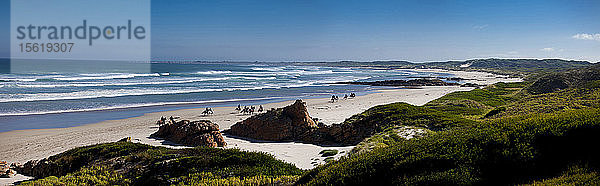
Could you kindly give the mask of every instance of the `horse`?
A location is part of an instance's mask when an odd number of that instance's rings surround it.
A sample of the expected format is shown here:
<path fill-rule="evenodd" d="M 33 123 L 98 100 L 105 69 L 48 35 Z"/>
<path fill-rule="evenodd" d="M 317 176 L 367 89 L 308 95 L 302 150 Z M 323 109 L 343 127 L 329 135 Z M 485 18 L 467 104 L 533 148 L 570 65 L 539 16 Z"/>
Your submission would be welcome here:
<path fill-rule="evenodd" d="M 262 105 L 260 105 L 258 110 L 259 114 L 261 112 L 263 112 L 263 108 Z"/>

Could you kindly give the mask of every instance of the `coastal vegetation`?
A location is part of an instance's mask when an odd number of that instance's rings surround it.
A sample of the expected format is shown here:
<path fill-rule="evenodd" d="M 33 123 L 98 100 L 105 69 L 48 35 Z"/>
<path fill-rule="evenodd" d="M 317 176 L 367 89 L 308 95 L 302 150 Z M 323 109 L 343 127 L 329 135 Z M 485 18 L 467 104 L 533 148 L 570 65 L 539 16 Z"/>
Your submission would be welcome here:
<path fill-rule="evenodd" d="M 514 117 L 488 122 L 484 125 L 466 129 L 438 132 L 416 140 L 403 140 L 384 148 L 377 148 L 371 151 L 346 157 L 309 171 L 300 179 L 299 184 L 362 184 L 366 183 L 411 185 L 420 184 L 513 184 L 526 183 L 536 178 L 550 178 L 572 164 L 582 164 L 597 167 L 598 152 L 587 143 L 597 140 L 596 134 L 600 131 L 599 109 L 583 109 L 554 114 L 548 114 Z"/>
<path fill-rule="evenodd" d="M 539 93 L 537 84 L 551 84 L 554 79 L 547 76 L 559 76 L 570 77 L 570 74 L 593 74 L 599 72 L 597 66 L 556 73 L 546 74 L 522 83 L 499 83 L 482 89 L 448 94 L 421 107 L 417 106 L 405 105 L 411 109 L 429 109 L 428 112 L 438 113 L 440 117 L 456 118 L 454 125 L 442 125 L 423 137 L 412 140 L 401 138 L 389 132 L 380 132 L 365 140 L 354 149 L 352 154 L 306 172 L 297 183 L 312 185 L 330 184 L 334 185 L 343 184 L 421 185 L 490 184 L 600 184 L 597 171 L 600 166 L 598 159 L 600 154 L 594 149 L 600 130 L 600 88 L 594 86 L 600 76 L 591 76 L 572 78 L 580 82 L 570 82 L 568 77 L 566 84 L 575 84 L 544 93 Z M 370 109 L 364 112 L 383 118 L 393 117 L 400 120 L 384 122 L 390 127 L 407 123 L 400 123 L 405 115 L 413 115 L 403 110 L 394 110 L 396 103 Z M 420 125 L 429 129 L 428 125 Z"/>
<path fill-rule="evenodd" d="M 246 152 L 235 149 L 225 149 L 205 147 L 200 147 L 184 149 L 174 149 L 152 146 L 136 143 L 121 141 L 121 142 L 108 143 L 76 148 L 40 161 L 46 163 L 34 168 L 37 177 L 45 177 L 45 178 L 21 183 L 25 185 L 155 185 L 195 185 L 210 184 L 228 185 L 251 184 L 262 184 L 275 183 L 280 184 L 293 183 L 303 171 L 293 165 L 276 159 L 271 155 L 260 152 Z"/>

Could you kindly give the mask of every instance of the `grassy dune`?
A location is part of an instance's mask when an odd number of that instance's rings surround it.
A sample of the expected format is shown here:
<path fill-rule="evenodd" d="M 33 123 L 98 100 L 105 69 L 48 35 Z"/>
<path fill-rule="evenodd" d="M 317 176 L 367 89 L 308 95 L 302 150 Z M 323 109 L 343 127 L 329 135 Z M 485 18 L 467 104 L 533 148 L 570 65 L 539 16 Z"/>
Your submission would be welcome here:
<path fill-rule="evenodd" d="M 535 84 L 547 84 L 548 77 L 543 77 L 533 81 L 518 83 L 501 83 L 478 90 L 467 92 L 454 92 L 420 107 L 395 103 L 368 110 L 364 114 L 372 115 L 378 118 L 394 118 L 385 125 L 389 128 L 399 125 L 409 125 L 432 129 L 425 137 L 409 140 L 403 139 L 388 131 L 378 133 L 359 144 L 352 155 L 316 168 L 305 173 L 297 183 L 311 185 L 367 184 L 396 185 L 430 185 L 481 184 L 486 185 L 509 184 L 600 184 L 597 171 L 600 166 L 598 159 L 600 155 L 595 148 L 600 140 L 600 88 L 593 86 L 597 80 L 591 79 L 587 82 L 578 82 L 581 86 L 566 87 L 541 94 L 536 90 Z M 431 125 L 415 125 L 413 120 L 430 121 L 437 124 Z M 406 110 L 419 110 L 426 113 L 415 114 Z M 447 118 L 452 118 L 452 125 L 447 125 Z M 564 74 L 574 74 L 571 70 Z M 405 122 L 409 117 L 413 122 Z M 430 115 L 437 116 L 433 120 Z M 402 109 L 396 107 L 408 107 Z"/>
<path fill-rule="evenodd" d="M 291 164 L 280 161 L 265 153 L 245 152 L 234 149 L 224 149 L 200 147 L 188 149 L 171 149 L 128 142 L 115 142 L 77 148 L 48 158 L 51 165 L 57 165 L 51 170 L 69 169 L 65 171 L 60 171 L 49 177 L 23 183 L 27 185 L 132 185 L 168 185 L 172 184 L 179 185 L 216 184 L 225 185 L 278 183 L 283 184 L 291 184 L 298 178 L 302 171 Z"/>

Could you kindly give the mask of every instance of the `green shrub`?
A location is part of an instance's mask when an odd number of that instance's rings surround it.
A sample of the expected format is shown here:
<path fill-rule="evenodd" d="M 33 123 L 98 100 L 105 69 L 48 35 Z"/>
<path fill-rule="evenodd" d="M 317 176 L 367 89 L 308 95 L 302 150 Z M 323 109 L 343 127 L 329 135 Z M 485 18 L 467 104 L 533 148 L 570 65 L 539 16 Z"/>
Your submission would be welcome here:
<path fill-rule="evenodd" d="M 488 118 L 498 114 L 502 112 L 506 111 L 506 107 L 498 107 L 494 109 L 489 111 L 484 117 L 484 118 Z"/>
<path fill-rule="evenodd" d="M 600 185 L 600 174 L 596 171 L 586 166 L 575 165 L 577 166 L 572 166 L 567 169 L 564 173 L 557 177 L 546 179 L 539 181 L 535 181 L 529 185 Z"/>
<path fill-rule="evenodd" d="M 594 80 L 596 81 L 591 81 L 586 84 L 585 87 L 586 88 L 594 89 L 595 88 L 600 88 L 600 80 Z"/>
<path fill-rule="evenodd" d="M 299 177 L 298 175 L 286 176 L 266 176 L 258 175 L 260 176 L 242 177 L 224 177 L 215 175 L 209 172 L 203 172 L 199 173 L 195 173 L 175 179 L 170 180 L 178 183 L 173 185 L 220 185 L 224 186 L 243 185 L 292 185 Z"/>
<path fill-rule="evenodd" d="M 385 105 L 375 106 L 360 114 L 355 115 L 345 120 L 343 125 L 347 125 L 364 126 L 364 128 L 375 128 L 374 132 L 381 132 L 391 127 L 400 126 L 412 126 L 425 128 L 436 131 L 443 130 L 455 127 L 467 127 L 474 124 L 473 121 L 454 115 L 421 106 L 415 106 L 405 103 L 394 103 Z"/>
<path fill-rule="evenodd" d="M 58 177 L 52 176 L 37 180 L 33 181 L 27 181 L 22 183 L 22 185 L 128 185 L 132 184 L 131 180 L 124 177 L 110 168 L 105 166 L 93 166 L 80 169 L 80 170 L 73 173 L 70 173 L 65 176 Z"/>
<path fill-rule="evenodd" d="M 502 97 L 498 95 L 494 92 L 489 90 L 483 89 L 475 89 L 471 91 L 453 92 L 448 94 L 440 98 L 433 101 L 432 102 L 432 103 L 441 102 L 448 100 L 472 100 L 480 103 L 487 106 L 493 106 L 491 107 L 500 106 L 506 104 L 505 98 Z"/>
<path fill-rule="evenodd" d="M 322 157 L 334 156 L 334 155 L 338 154 L 338 150 L 332 149 L 330 150 L 323 150 L 318 154 L 321 154 Z"/>
<path fill-rule="evenodd" d="M 522 115 L 532 113 L 550 113 L 568 110 L 590 108 L 600 108 L 600 89 L 568 89 L 546 94 L 531 95 L 523 97 L 519 100 L 505 106 L 507 108 L 501 112 L 485 117 L 488 118 L 499 118 L 507 116 Z"/>

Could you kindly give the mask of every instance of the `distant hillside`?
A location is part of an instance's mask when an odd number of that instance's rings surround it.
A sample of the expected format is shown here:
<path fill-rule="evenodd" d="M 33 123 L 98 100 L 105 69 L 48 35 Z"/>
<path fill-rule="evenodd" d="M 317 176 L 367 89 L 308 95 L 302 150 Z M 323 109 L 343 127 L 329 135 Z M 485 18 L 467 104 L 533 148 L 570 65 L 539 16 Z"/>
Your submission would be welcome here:
<path fill-rule="evenodd" d="M 600 65 L 596 65 L 589 68 L 582 68 L 574 69 L 561 73 L 551 73 L 543 75 L 536 80 L 528 89 L 529 92 L 536 94 L 554 92 L 554 91 L 569 88 L 577 88 L 589 86 L 600 86 Z"/>
<path fill-rule="evenodd" d="M 453 69 L 457 70 L 461 69 L 472 70 L 481 70 L 498 73 L 505 74 L 517 75 L 521 73 L 542 72 L 540 71 L 551 72 L 556 72 L 576 68 L 592 66 L 593 64 L 586 61 L 563 60 L 559 59 L 495 59 L 481 59 L 462 61 L 438 62 L 426 63 L 425 67 L 432 68 Z"/>
<path fill-rule="evenodd" d="M 556 59 L 499 59 L 491 58 L 489 59 L 480 59 L 461 61 L 432 62 L 420 63 L 416 63 L 405 61 L 384 61 L 362 62 L 349 61 L 331 62 L 299 62 L 294 64 L 299 65 L 312 65 L 325 66 L 348 67 L 362 67 L 385 68 L 429 68 L 453 70 L 482 71 L 523 77 L 534 72 L 558 72 L 570 69 L 584 67 L 592 66 L 592 63 L 585 61 L 580 61 Z"/>

